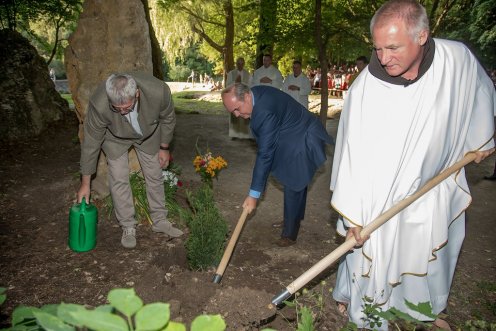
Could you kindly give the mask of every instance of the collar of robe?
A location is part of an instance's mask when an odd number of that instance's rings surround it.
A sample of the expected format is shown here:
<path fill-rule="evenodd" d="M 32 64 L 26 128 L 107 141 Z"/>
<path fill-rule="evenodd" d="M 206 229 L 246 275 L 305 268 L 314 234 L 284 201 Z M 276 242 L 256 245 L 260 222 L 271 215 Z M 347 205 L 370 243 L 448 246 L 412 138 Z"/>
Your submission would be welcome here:
<path fill-rule="evenodd" d="M 411 80 L 406 79 L 400 76 L 394 77 L 390 76 L 386 71 L 382 65 L 377 57 L 375 49 L 372 51 L 371 58 L 369 65 L 369 71 L 372 75 L 381 80 L 395 85 L 404 85 L 405 87 L 418 81 L 427 71 L 430 67 L 433 61 L 435 52 L 435 43 L 433 38 L 428 37 L 427 41 L 423 47 L 423 57 L 419 67 L 419 72 L 416 78 Z"/>

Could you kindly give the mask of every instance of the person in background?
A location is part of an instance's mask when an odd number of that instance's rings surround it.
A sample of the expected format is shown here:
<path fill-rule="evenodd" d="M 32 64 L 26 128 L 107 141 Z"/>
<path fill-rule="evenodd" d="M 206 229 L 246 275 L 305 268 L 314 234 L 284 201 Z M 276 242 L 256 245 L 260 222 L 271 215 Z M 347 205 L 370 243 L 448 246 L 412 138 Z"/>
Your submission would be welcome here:
<path fill-rule="evenodd" d="M 170 156 L 169 145 L 172 139 L 176 121 L 170 89 L 164 82 L 148 74 L 135 72 L 131 74 L 121 73 L 112 74 L 98 86 L 90 98 L 84 125 L 84 136 L 81 146 L 81 158 L 80 162 L 82 178 L 80 187 L 77 193 L 78 204 L 84 197 L 86 202 L 90 202 L 91 177 L 96 171 L 97 163 L 101 148 L 106 155 L 109 178 L 109 186 L 116 217 L 123 230 L 121 241 L 123 248 L 134 248 L 136 244 L 136 224 L 134 204 L 129 179 L 128 151 L 132 146 L 136 152 L 146 183 L 146 190 L 152 223 L 152 231 L 166 234 L 171 237 L 178 237 L 182 235 L 182 231 L 174 227 L 167 219 L 162 168 L 168 167 Z"/>
<path fill-rule="evenodd" d="M 295 60 L 292 66 L 293 70 L 293 74 L 288 75 L 284 80 L 283 86 L 282 90 L 291 96 L 303 106 L 308 110 L 308 96 L 311 91 L 311 84 L 309 80 L 302 72 L 302 66 L 301 61 Z"/>
<path fill-rule="evenodd" d="M 349 85 L 350 87 L 353 82 L 368 64 L 368 60 L 366 56 L 359 56 L 355 61 L 357 72 L 354 72 L 351 76 L 349 80 Z"/>
<path fill-rule="evenodd" d="M 274 87 L 278 89 L 282 87 L 283 82 L 283 78 L 280 72 L 272 63 L 272 56 L 268 54 L 263 56 L 263 65 L 254 72 L 252 81 L 250 86 L 266 85 Z"/>
<path fill-rule="evenodd" d="M 252 133 L 257 142 L 258 148 L 249 194 L 243 202 L 243 207 L 250 213 L 256 208 L 257 202 L 265 188 L 268 177 L 270 173 L 280 182 L 284 185 L 284 220 L 273 224 L 273 228 L 282 228 L 281 237 L 275 242 L 278 246 L 283 247 L 295 245 L 301 221 L 304 217 L 306 204 L 307 188 L 316 171 L 326 160 L 325 144 L 331 144 L 332 140 L 317 117 L 305 109 L 302 105 L 287 94 L 278 89 L 268 86 L 256 86 L 251 89 L 243 83 L 236 83 L 222 90 L 222 100 L 227 111 L 237 117 L 251 118 L 250 126 Z"/>
<path fill-rule="evenodd" d="M 397 214 L 367 237 L 362 237 L 359 232 L 377 217 L 414 193 L 432 178 L 464 157 L 469 152 L 474 152 L 478 163 L 494 152 L 494 125 L 493 120 L 495 91 L 491 81 L 473 54 L 460 42 L 430 38 L 429 22 L 425 8 L 414 0 L 391 0 L 382 5 L 371 20 L 370 28 L 374 47 L 369 64 L 353 83 L 345 100 L 339 123 L 330 187 L 333 192 L 331 204 L 340 215 L 337 225 L 338 233 L 349 238 L 354 237 L 358 245 L 341 260 L 333 293 L 339 309 L 360 328 L 371 328 L 363 311 L 365 303 L 378 304 L 383 311 L 394 308 L 422 321 L 429 321 L 439 328 L 450 330 L 449 324 L 438 315 L 445 311 L 458 256 L 465 234 L 465 212 L 472 200 L 463 169 L 448 178 Z M 429 302 L 436 318 L 432 318 L 409 308 L 406 301 L 416 304 Z M 387 330 L 388 322 L 381 319 L 374 329 Z"/>
<path fill-rule="evenodd" d="M 253 137 L 250 132 L 249 124 L 251 120 L 238 117 L 236 117 L 232 114 L 230 114 L 229 127 L 229 137 L 233 138 L 242 139 L 252 139 Z M 244 69 L 245 61 L 243 57 L 239 57 L 236 61 L 236 69 L 234 69 L 228 73 L 226 82 L 226 86 L 229 86 L 235 83 L 243 83 L 249 86 L 250 82 L 250 73 Z"/>

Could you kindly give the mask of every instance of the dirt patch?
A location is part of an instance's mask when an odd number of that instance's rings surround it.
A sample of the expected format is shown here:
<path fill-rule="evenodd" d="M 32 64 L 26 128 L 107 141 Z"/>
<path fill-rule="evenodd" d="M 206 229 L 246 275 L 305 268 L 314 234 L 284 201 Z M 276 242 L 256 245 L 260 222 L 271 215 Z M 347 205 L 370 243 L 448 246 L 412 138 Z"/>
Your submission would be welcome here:
<path fill-rule="evenodd" d="M 215 267 L 202 272 L 188 270 L 184 245 L 187 235 L 171 240 L 151 232 L 149 225 L 139 225 L 137 232 L 137 249 L 127 250 L 120 246 L 121 232 L 114 217 L 108 219 L 100 209 L 97 248 L 87 253 L 74 253 L 67 246 L 69 209 L 73 202 L 79 182 L 78 167 L 80 148 L 77 142 L 77 122 L 74 116 L 51 128 L 38 139 L 1 146 L 0 177 L 0 240 L 2 247 L 0 254 L 0 285 L 8 288 L 8 298 L 1 309 L 0 326 L 6 326 L 13 308 L 21 304 L 38 306 L 49 303 L 70 302 L 94 305 L 105 304 L 108 290 L 118 287 L 134 287 L 145 302 L 165 301 L 172 305 L 172 320 L 190 323 L 195 316 L 204 313 L 219 313 L 226 319 L 230 330 L 256 330 L 266 327 L 293 331 L 296 320 L 294 308 L 286 307 L 275 310 L 268 309 L 272 297 L 280 293 L 292 281 L 339 245 L 335 230 L 336 213 L 330 209 L 329 177 L 333 149 L 328 147 L 328 161 L 318 172 L 309 190 L 306 216 L 296 246 L 278 249 L 273 242 L 281 233 L 270 225 L 282 219 L 283 189 L 273 180 L 269 181 L 267 192 L 255 214 L 249 216 L 220 284 L 212 284 Z M 496 265 L 494 257 L 496 183 L 482 180 L 483 176 L 491 172 L 495 156 L 480 165 L 468 165 L 467 172 L 474 199 L 467 216 L 467 236 L 456 273 L 448 310 L 448 322 L 460 326 L 468 319 L 495 320 L 495 283 Z M 183 169 L 182 179 L 187 184 L 181 190 L 198 184 L 199 179 L 192 166 L 197 136 L 216 155 L 221 155 L 230 163 L 214 184 L 215 198 L 221 212 L 233 230 L 241 213 L 241 204 L 248 190 L 257 146 L 251 140 L 233 140 L 228 137 L 228 116 L 199 115 L 178 115 L 173 151 L 175 160 Z M 318 330 L 337 330 L 347 322 L 338 313 L 328 291 L 334 285 L 336 266 L 326 271 L 307 287 L 322 294 L 324 303 L 314 310 L 319 317 Z M 335 136 L 338 120 L 328 120 L 327 131 Z M 311 299 L 300 299 L 315 307 Z M 184 190 L 178 196 L 184 197 Z"/>

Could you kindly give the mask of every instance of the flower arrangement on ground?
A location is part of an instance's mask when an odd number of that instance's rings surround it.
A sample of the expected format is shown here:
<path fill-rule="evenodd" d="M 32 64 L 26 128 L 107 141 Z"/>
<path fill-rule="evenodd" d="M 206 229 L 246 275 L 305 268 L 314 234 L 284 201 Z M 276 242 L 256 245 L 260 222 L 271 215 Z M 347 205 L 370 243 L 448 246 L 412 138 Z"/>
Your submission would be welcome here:
<path fill-rule="evenodd" d="M 227 167 L 227 162 L 222 156 L 218 156 L 214 157 L 211 151 L 207 149 L 206 153 L 202 154 L 198 146 L 198 140 L 195 146 L 197 151 L 197 155 L 193 161 L 193 163 L 195 170 L 200 176 L 202 181 L 212 187 L 212 182 L 213 178 L 218 178 L 218 175 L 221 170 Z"/>
<path fill-rule="evenodd" d="M 182 181 L 178 179 L 181 174 L 181 167 L 173 162 L 172 154 L 168 167 L 162 171 L 164 183 L 165 200 L 166 206 L 169 212 L 169 216 L 173 216 L 178 214 L 180 208 L 178 204 L 176 198 L 177 189 L 183 186 Z"/>

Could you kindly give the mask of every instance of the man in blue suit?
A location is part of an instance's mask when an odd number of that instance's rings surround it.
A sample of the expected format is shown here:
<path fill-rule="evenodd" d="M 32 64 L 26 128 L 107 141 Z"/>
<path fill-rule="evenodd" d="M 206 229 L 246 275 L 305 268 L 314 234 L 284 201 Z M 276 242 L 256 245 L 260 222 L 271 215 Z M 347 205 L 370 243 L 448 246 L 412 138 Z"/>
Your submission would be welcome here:
<path fill-rule="evenodd" d="M 282 234 L 276 244 L 283 247 L 295 244 L 301 221 L 304 217 L 306 202 L 307 188 L 317 169 L 326 161 L 325 144 L 333 143 L 333 139 L 328 135 L 320 120 L 289 95 L 275 88 L 268 86 L 256 86 L 250 89 L 247 85 L 240 83 L 235 83 L 222 91 L 222 98 L 227 111 L 237 117 L 250 118 L 250 128 L 258 146 L 257 156 L 253 172 L 251 185 L 248 197 L 244 200 L 243 207 L 250 213 L 256 208 L 257 200 L 265 189 L 266 183 L 270 173 L 284 185 L 284 217 Z"/>

